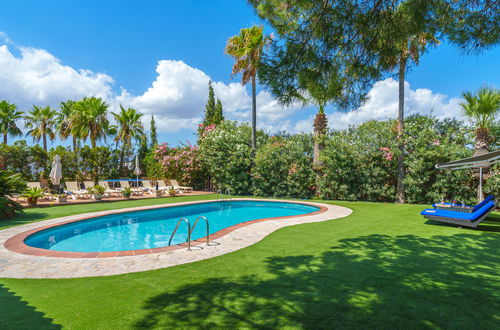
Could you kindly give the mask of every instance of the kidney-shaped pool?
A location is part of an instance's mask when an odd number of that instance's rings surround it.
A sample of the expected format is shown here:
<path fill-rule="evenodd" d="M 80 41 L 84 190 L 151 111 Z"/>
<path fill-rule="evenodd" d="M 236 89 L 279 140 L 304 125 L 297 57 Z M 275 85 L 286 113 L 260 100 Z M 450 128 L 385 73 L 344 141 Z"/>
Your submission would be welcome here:
<path fill-rule="evenodd" d="M 303 215 L 315 212 L 321 209 L 315 206 L 290 202 L 256 201 L 240 201 L 208 202 L 113 214 L 74 222 L 39 231 L 26 237 L 24 243 L 29 246 L 48 250 L 72 252 L 98 252 L 154 249 L 186 242 L 188 227 L 186 222 L 181 222 L 177 232 L 169 245 L 169 240 L 176 225 L 180 218 L 187 218 L 192 225 L 199 216 L 203 216 L 208 219 L 210 227 L 210 234 L 235 225 L 252 220 Z M 191 239 L 195 240 L 206 236 L 206 226 L 204 221 L 200 221 L 191 234 Z"/>

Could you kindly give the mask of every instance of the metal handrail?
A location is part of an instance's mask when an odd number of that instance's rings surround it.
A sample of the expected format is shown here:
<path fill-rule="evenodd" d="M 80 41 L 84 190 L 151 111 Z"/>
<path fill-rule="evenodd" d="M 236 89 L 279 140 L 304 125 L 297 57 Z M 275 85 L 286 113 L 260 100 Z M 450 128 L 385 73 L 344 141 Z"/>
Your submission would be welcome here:
<path fill-rule="evenodd" d="M 195 221 L 192 227 L 191 228 L 191 233 L 189 234 L 193 234 L 192 233 L 196 227 L 197 224 L 200 219 L 204 219 L 206 223 L 206 229 L 207 247 L 209 244 L 210 233 L 209 228 L 209 222 L 205 216 L 199 216 Z"/>
<path fill-rule="evenodd" d="M 185 218 L 180 218 L 182 219 L 179 219 L 174 230 L 171 235 L 168 245 L 170 246 L 171 244 L 171 242 L 175 234 L 176 233 L 181 222 L 185 221 L 187 223 L 188 227 L 188 234 L 187 241 L 186 241 L 188 244 L 188 250 L 191 251 L 191 232 L 191 228 L 189 220 Z"/>
<path fill-rule="evenodd" d="M 231 195 L 229 188 L 227 188 L 225 192 L 225 194 L 229 196 L 228 200 L 229 198 L 230 202 L 232 200 Z"/>
<path fill-rule="evenodd" d="M 220 189 L 218 189 L 216 195 L 216 199 L 219 200 L 219 196 L 221 200 L 223 199 L 222 194 L 222 190 Z"/>

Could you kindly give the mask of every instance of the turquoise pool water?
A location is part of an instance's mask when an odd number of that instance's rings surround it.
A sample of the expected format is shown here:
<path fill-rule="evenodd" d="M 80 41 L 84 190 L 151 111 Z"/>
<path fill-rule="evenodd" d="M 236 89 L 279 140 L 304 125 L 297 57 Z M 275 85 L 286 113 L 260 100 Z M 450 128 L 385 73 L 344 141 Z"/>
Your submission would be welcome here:
<path fill-rule="evenodd" d="M 193 224 L 198 216 L 205 216 L 210 222 L 210 233 L 214 233 L 222 229 L 247 221 L 266 218 L 307 214 L 319 210 L 317 207 L 295 203 L 262 201 L 225 201 L 194 204 L 123 213 L 98 217 L 80 221 L 44 230 L 28 236 L 25 240 L 25 244 L 34 247 L 58 251 L 89 252 L 123 251 L 163 247 L 168 245 L 171 234 L 179 218 L 186 218 Z M 186 241 L 188 229 L 186 223 L 182 223 L 170 245 L 178 244 Z M 206 236 L 206 226 L 204 221 L 200 221 L 191 235 L 193 240 Z"/>

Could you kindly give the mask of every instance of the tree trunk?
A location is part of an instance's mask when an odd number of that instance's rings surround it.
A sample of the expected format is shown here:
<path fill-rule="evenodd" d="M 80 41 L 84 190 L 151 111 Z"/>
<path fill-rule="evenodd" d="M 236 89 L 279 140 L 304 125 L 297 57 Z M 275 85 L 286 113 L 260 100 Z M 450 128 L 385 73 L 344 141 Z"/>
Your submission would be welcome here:
<path fill-rule="evenodd" d="M 255 75 L 253 76 L 252 77 L 252 148 L 256 150 L 256 79 Z"/>
<path fill-rule="evenodd" d="M 75 169 L 77 174 L 79 170 L 79 159 L 77 151 L 77 146 L 78 144 L 76 136 L 73 136 L 72 139 L 73 147 L 73 151 L 75 155 L 75 164 L 76 168 Z"/>
<path fill-rule="evenodd" d="M 3 142 L 6 146 L 7 145 L 8 139 L 7 133 L 4 133 Z"/>
<path fill-rule="evenodd" d="M 405 79 L 406 59 L 402 58 L 401 57 L 399 65 L 399 98 L 398 119 L 397 136 L 399 152 L 398 160 L 397 175 L 397 182 L 396 203 L 404 203 L 405 201 L 404 185 L 403 183 L 405 172 L 404 159 L 405 145 L 403 136 L 404 134 L 404 85 Z"/>
<path fill-rule="evenodd" d="M 327 119 L 323 109 L 324 106 L 320 106 L 320 108 L 315 118 L 313 128 L 314 126 L 314 133 L 313 131 L 314 139 L 313 167 L 313 170 L 316 175 L 315 181 L 316 185 L 316 189 L 315 193 L 316 197 L 321 195 L 320 187 L 321 179 L 323 175 L 323 171 L 324 163 L 321 159 L 321 153 L 324 148 L 323 138 L 326 133 L 327 129 Z"/>
<path fill-rule="evenodd" d="M 121 150 L 120 155 L 119 172 L 122 177 L 123 175 L 123 166 L 124 158 L 125 146 L 124 144 Z"/>

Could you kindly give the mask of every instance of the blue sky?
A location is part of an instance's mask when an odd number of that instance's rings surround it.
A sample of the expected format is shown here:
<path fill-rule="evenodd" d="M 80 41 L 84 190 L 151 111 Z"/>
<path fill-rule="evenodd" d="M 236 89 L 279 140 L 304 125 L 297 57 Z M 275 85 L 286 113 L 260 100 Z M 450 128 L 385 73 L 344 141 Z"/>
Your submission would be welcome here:
<path fill-rule="evenodd" d="M 238 33 L 240 28 L 262 23 L 244 0 L 129 1 L 0 1 L 0 30 L 4 36 L 0 42 L 5 47 L 0 62 L 0 88 L 0 97 L 28 108 L 30 104 L 53 104 L 66 98 L 89 94 L 107 97 L 112 106 L 123 103 L 160 118 L 161 140 L 175 144 L 179 140 L 194 140 L 193 128 L 202 111 L 206 96 L 206 81 L 208 77 L 216 82 L 216 94 L 222 99 L 230 119 L 247 120 L 249 92 L 237 85 L 238 80 L 230 80 L 232 61 L 223 51 L 227 38 Z M 423 57 L 419 66 L 407 75 L 408 90 L 407 113 L 433 111 L 438 117 L 461 116 L 458 107 L 460 93 L 464 90 L 476 89 L 483 84 L 500 86 L 500 48 L 489 50 L 478 56 L 465 56 L 448 44 L 442 44 Z M 356 113 L 348 115 L 329 113 L 331 126 L 339 128 L 371 119 L 384 119 L 396 117 L 397 82 L 389 79 L 376 83 L 371 93 L 372 100 Z M 261 91 L 260 102 L 259 127 L 270 130 L 308 131 L 315 109 L 281 109 L 266 91 Z M 34 75 L 38 78 L 31 80 L 26 88 L 26 80 Z"/>

